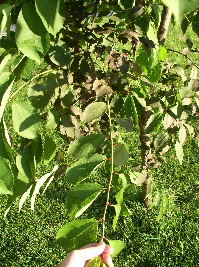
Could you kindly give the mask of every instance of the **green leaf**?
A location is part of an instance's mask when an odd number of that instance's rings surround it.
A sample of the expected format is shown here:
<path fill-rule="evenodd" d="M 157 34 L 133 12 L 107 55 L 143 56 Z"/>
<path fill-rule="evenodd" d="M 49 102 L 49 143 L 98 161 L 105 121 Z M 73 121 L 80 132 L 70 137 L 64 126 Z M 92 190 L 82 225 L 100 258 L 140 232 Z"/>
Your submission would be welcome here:
<path fill-rule="evenodd" d="M 72 250 L 79 249 L 87 244 L 96 242 L 98 229 L 97 221 L 93 219 L 78 219 L 66 224 L 59 229 L 56 236 L 57 243 L 64 249 L 65 249 L 67 253 L 71 252 Z"/>
<path fill-rule="evenodd" d="M 12 173 L 9 167 L 5 161 L 0 156 L 0 194 L 7 194 L 12 195 L 13 179 Z"/>
<path fill-rule="evenodd" d="M 54 142 L 53 138 L 49 137 L 50 136 L 45 136 L 44 149 L 44 165 L 48 165 L 49 162 L 54 158 L 56 151 L 56 147 L 57 147 L 55 142 Z"/>
<path fill-rule="evenodd" d="M 69 145 L 68 152 L 68 156 L 73 158 L 75 159 L 79 159 L 83 157 L 87 157 L 96 151 L 100 146 L 104 140 L 106 136 L 102 134 L 93 134 L 83 137 L 80 138 Z"/>
<path fill-rule="evenodd" d="M 81 117 L 82 121 L 84 122 L 88 122 L 92 121 L 97 118 L 101 117 L 107 109 L 107 107 L 106 103 L 102 102 L 96 102 L 89 104 L 85 109 Z"/>
<path fill-rule="evenodd" d="M 159 128 L 162 122 L 162 114 L 158 113 L 155 113 L 151 115 L 147 122 L 146 127 L 146 132 L 147 134 L 158 131 Z"/>
<path fill-rule="evenodd" d="M 86 184 L 81 184 L 77 185 L 70 189 L 67 193 L 67 203 L 68 215 L 71 220 L 74 216 L 76 218 L 80 216 L 93 202 L 98 196 L 102 190 L 102 186 L 96 183 L 84 183 Z"/>
<path fill-rule="evenodd" d="M 162 1 L 165 5 L 171 9 L 175 17 L 177 24 L 180 24 L 183 18 L 183 14 L 184 15 L 192 11 L 193 11 L 199 7 L 199 3 L 198 0 L 174 0 L 176 1 L 170 0 L 162 0 Z"/>
<path fill-rule="evenodd" d="M 87 263 L 85 267 L 100 267 L 102 262 L 102 259 L 99 257 L 95 257 L 93 258 Z"/>
<path fill-rule="evenodd" d="M 65 14 L 64 9 L 65 11 L 64 1 L 62 0 L 36 0 L 35 2 L 36 10 L 40 17 L 44 25 L 48 32 L 55 36 L 60 30 L 63 26 L 65 17 Z"/>
<path fill-rule="evenodd" d="M 47 117 L 47 121 L 46 125 L 47 129 L 52 130 L 54 130 L 58 124 L 59 122 L 59 112 L 54 108 L 52 108 L 52 109 L 48 111 Z"/>
<path fill-rule="evenodd" d="M 119 182 L 121 182 L 121 186 L 120 186 L 121 188 L 115 196 L 117 203 L 118 204 L 114 205 L 115 210 L 116 214 L 113 220 L 113 227 L 114 231 L 115 231 L 118 219 L 120 215 L 121 211 L 121 207 L 123 200 L 123 195 L 125 190 L 127 186 L 127 182 L 126 178 L 124 174 L 120 174 L 119 177 Z"/>
<path fill-rule="evenodd" d="M 49 173 L 44 174 L 41 178 L 36 180 L 36 184 L 33 192 L 31 198 L 31 208 L 34 212 L 34 205 L 37 194 L 39 194 L 40 189 L 43 185 L 53 173 L 54 172 L 54 168 L 53 171 L 52 171 Z M 58 165 L 57 168 L 55 169 L 58 169 Z"/>
<path fill-rule="evenodd" d="M 7 26 L 9 27 L 11 25 L 6 25 L 10 22 L 10 14 L 13 7 L 12 6 L 7 4 L 3 4 L 3 6 L 1 3 L 0 9 L 0 13 L 3 13 L 1 14 L 0 15 L 0 19 L 1 23 L 0 28 L 0 34 L 2 34 L 2 33 L 6 27 Z"/>
<path fill-rule="evenodd" d="M 5 159 L 12 160 L 12 152 L 11 148 L 7 142 L 5 136 L 5 134 L 4 129 L 2 123 L 0 123 L 0 156 Z"/>
<path fill-rule="evenodd" d="M 15 131 L 21 136 L 25 138 L 32 139 L 36 138 L 37 137 L 37 133 L 39 129 L 40 125 L 40 121 L 41 119 L 39 115 L 39 114 L 34 112 L 34 108 L 29 103 L 23 102 L 17 101 L 19 102 L 14 102 L 12 105 L 12 112 L 13 126 Z"/>
<path fill-rule="evenodd" d="M 155 152 L 158 153 L 162 151 L 162 150 L 167 144 L 169 140 L 169 135 L 167 133 L 163 132 L 164 133 L 159 133 L 156 138 L 155 137 L 154 144 Z"/>
<path fill-rule="evenodd" d="M 151 69 L 150 70 L 148 76 L 149 81 L 153 83 L 154 83 L 158 82 L 161 77 L 162 73 L 162 65 L 159 61 L 159 63 Z"/>
<path fill-rule="evenodd" d="M 125 244 L 124 241 L 118 240 L 109 240 L 109 247 L 110 245 L 113 249 L 113 254 L 110 256 L 114 257 L 118 255 L 121 251 L 121 250 L 125 248 Z"/>
<path fill-rule="evenodd" d="M 15 198 L 24 194 L 28 188 L 27 189 L 28 182 L 29 184 L 29 179 L 27 177 L 20 173 L 18 173 L 17 177 L 14 182 L 13 193 L 13 197 L 15 197 Z"/>
<path fill-rule="evenodd" d="M 15 80 L 13 80 L 10 85 L 9 85 L 2 98 L 0 108 L 0 121 L 1 123 L 1 119 L 2 119 L 5 108 L 10 95 L 11 91 L 14 81 Z"/>
<path fill-rule="evenodd" d="M 124 163 L 128 161 L 129 157 L 129 154 L 128 149 L 126 145 L 122 143 L 118 143 L 115 147 L 113 157 L 113 162 L 115 166 L 120 166 L 124 164 Z"/>
<path fill-rule="evenodd" d="M 2 98 L 5 92 L 9 86 L 11 82 L 11 74 L 8 72 L 4 72 L 0 74 L 0 82 L 1 80 L 0 87 L 0 101 L 2 101 Z"/>
<path fill-rule="evenodd" d="M 19 211 L 20 211 L 23 205 L 30 194 L 33 186 L 34 185 L 30 185 L 26 192 L 21 196 L 19 203 Z"/>
<path fill-rule="evenodd" d="M 16 157 L 16 165 L 20 173 L 26 177 L 30 180 L 34 180 L 35 176 L 35 162 L 33 149 L 31 145 L 29 146 L 24 148 Z"/>
<path fill-rule="evenodd" d="M 125 10 L 128 9 L 133 8 L 134 4 L 134 0 L 118 0 L 118 4 L 121 8 Z"/>
<path fill-rule="evenodd" d="M 181 144 L 177 141 L 175 145 L 175 147 L 176 155 L 181 165 L 182 165 L 182 163 L 184 155 L 183 149 Z"/>
<path fill-rule="evenodd" d="M 192 28 L 195 33 L 199 36 L 199 10 L 194 17 L 192 23 Z"/>
<path fill-rule="evenodd" d="M 27 57 L 26 56 L 14 70 L 14 74 L 18 77 L 25 79 L 27 79 L 27 78 L 33 69 L 35 65 L 35 61 Z"/>
<path fill-rule="evenodd" d="M 36 11 L 34 5 L 28 3 L 23 5 L 18 17 L 18 19 L 16 25 L 15 37 L 18 48 L 22 53 L 33 60 L 37 61 L 39 64 L 41 59 L 46 54 L 49 48 L 50 44 L 50 40 L 49 35 L 44 26 L 39 16 Z"/>
<path fill-rule="evenodd" d="M 62 67 L 67 66 L 71 61 L 71 55 L 70 50 L 66 43 L 61 40 L 58 40 L 58 42 L 52 43 L 50 48 L 49 51 L 49 56 L 51 61 L 56 65 L 58 65 Z"/>
<path fill-rule="evenodd" d="M 141 172 L 130 172 L 130 179 L 132 183 L 138 185 L 136 186 L 140 186 L 146 181 L 147 177 L 147 173 L 146 170 L 144 170 L 140 173 Z"/>
<path fill-rule="evenodd" d="M 104 155 L 99 154 L 95 154 L 88 158 L 83 158 L 72 164 L 71 165 L 66 171 L 66 181 L 72 184 L 77 184 L 75 183 L 80 182 L 91 174 L 91 172 L 95 170 L 95 169 L 100 163 L 106 159 L 106 156 Z"/>

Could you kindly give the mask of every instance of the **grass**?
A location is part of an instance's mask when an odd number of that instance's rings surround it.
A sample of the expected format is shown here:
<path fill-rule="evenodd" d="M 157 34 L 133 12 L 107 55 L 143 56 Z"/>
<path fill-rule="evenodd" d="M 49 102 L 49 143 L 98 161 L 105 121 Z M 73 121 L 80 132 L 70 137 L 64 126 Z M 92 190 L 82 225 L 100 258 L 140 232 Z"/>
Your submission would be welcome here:
<path fill-rule="evenodd" d="M 112 219 L 114 215 L 114 209 L 110 207 L 108 210 L 107 222 L 106 237 L 112 239 L 120 239 L 125 241 L 126 247 L 114 261 L 115 266 L 158 267 L 177 267 L 190 267 L 199 265 L 198 252 L 199 243 L 198 232 L 199 200 L 199 183 L 198 176 L 199 170 L 198 145 L 195 140 L 189 140 L 186 145 L 183 166 L 179 165 L 174 151 L 168 152 L 167 158 L 167 162 L 153 172 L 153 176 L 156 186 L 156 190 L 167 192 L 171 198 L 171 207 L 159 222 L 157 220 L 158 208 L 154 208 L 148 212 L 140 202 L 141 188 L 132 184 L 128 188 L 125 194 L 125 201 L 132 213 L 129 217 L 120 217 L 115 233 L 112 229 Z M 0 250 L 1 254 L 0 261 L 0 266 L 5 267 L 12 267 L 31 266 L 46 267 L 57 266 L 65 256 L 65 251 L 56 245 L 55 238 L 57 230 L 68 221 L 65 203 L 66 199 L 67 185 L 64 180 L 64 176 L 54 180 L 44 195 L 40 195 L 37 199 L 34 214 L 30 209 L 30 204 L 28 200 L 21 212 L 19 213 L 17 203 L 13 206 L 5 219 L 3 219 L 3 208 L 0 213 L 1 218 L 0 223 Z M 131 161 L 122 169 L 130 168 L 135 164 L 140 162 L 138 147 L 139 143 L 137 133 L 132 133 L 123 137 L 128 139 Z M 104 199 L 102 194 L 89 210 L 82 217 L 93 217 L 100 220 L 102 214 Z M 171 34 L 169 34 L 167 43 L 168 47 L 181 51 L 182 45 L 175 42 L 173 36 L 176 36 L 176 28 L 172 27 Z M 181 64 L 181 59 L 177 54 L 169 53 L 170 61 L 175 61 Z M 103 172 L 97 174 L 94 178 L 98 179 L 107 175 Z M 114 194 L 111 194 L 111 200 L 114 204 Z M 193 35 L 189 28 L 190 35 Z M 39 175 L 42 176 L 42 169 Z M 192 38 L 196 38 L 194 34 Z M 52 161 L 52 165 L 56 163 Z"/>

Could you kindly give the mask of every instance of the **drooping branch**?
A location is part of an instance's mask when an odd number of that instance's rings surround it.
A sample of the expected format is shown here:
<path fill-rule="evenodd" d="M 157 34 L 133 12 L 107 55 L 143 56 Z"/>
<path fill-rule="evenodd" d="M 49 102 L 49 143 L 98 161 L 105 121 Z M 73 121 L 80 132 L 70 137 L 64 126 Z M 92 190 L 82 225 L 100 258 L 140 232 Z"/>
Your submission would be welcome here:
<path fill-rule="evenodd" d="M 162 11 L 161 20 L 158 31 L 158 42 L 160 45 L 164 45 L 166 38 L 167 33 L 168 31 L 169 25 L 171 18 L 172 13 L 171 9 L 167 8 L 169 7 L 164 6 Z"/>

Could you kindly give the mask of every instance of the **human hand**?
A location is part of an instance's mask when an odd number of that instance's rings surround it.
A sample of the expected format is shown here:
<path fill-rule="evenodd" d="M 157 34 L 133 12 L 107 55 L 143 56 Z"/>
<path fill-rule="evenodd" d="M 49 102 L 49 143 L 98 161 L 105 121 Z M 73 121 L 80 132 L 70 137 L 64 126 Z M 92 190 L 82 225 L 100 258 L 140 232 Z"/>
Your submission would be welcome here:
<path fill-rule="evenodd" d="M 84 267 L 87 262 L 92 258 L 98 256 L 99 256 L 102 258 L 103 262 L 107 264 L 111 267 L 114 267 L 112 260 L 110 256 L 113 252 L 113 248 L 107 245 L 104 242 L 100 241 L 102 242 L 89 244 L 77 250 L 72 251 L 63 261 L 59 267 Z"/>

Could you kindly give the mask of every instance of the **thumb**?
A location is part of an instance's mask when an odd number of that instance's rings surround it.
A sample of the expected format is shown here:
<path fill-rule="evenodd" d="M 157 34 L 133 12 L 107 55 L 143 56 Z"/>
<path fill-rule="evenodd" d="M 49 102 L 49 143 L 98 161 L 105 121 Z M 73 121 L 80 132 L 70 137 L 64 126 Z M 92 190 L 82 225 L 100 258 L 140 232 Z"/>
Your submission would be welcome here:
<path fill-rule="evenodd" d="M 98 256 L 104 252 L 106 245 L 105 243 L 101 241 L 102 242 L 90 244 L 89 245 L 84 247 L 79 250 L 79 255 L 81 255 L 81 256 L 85 261 L 97 256 Z"/>

